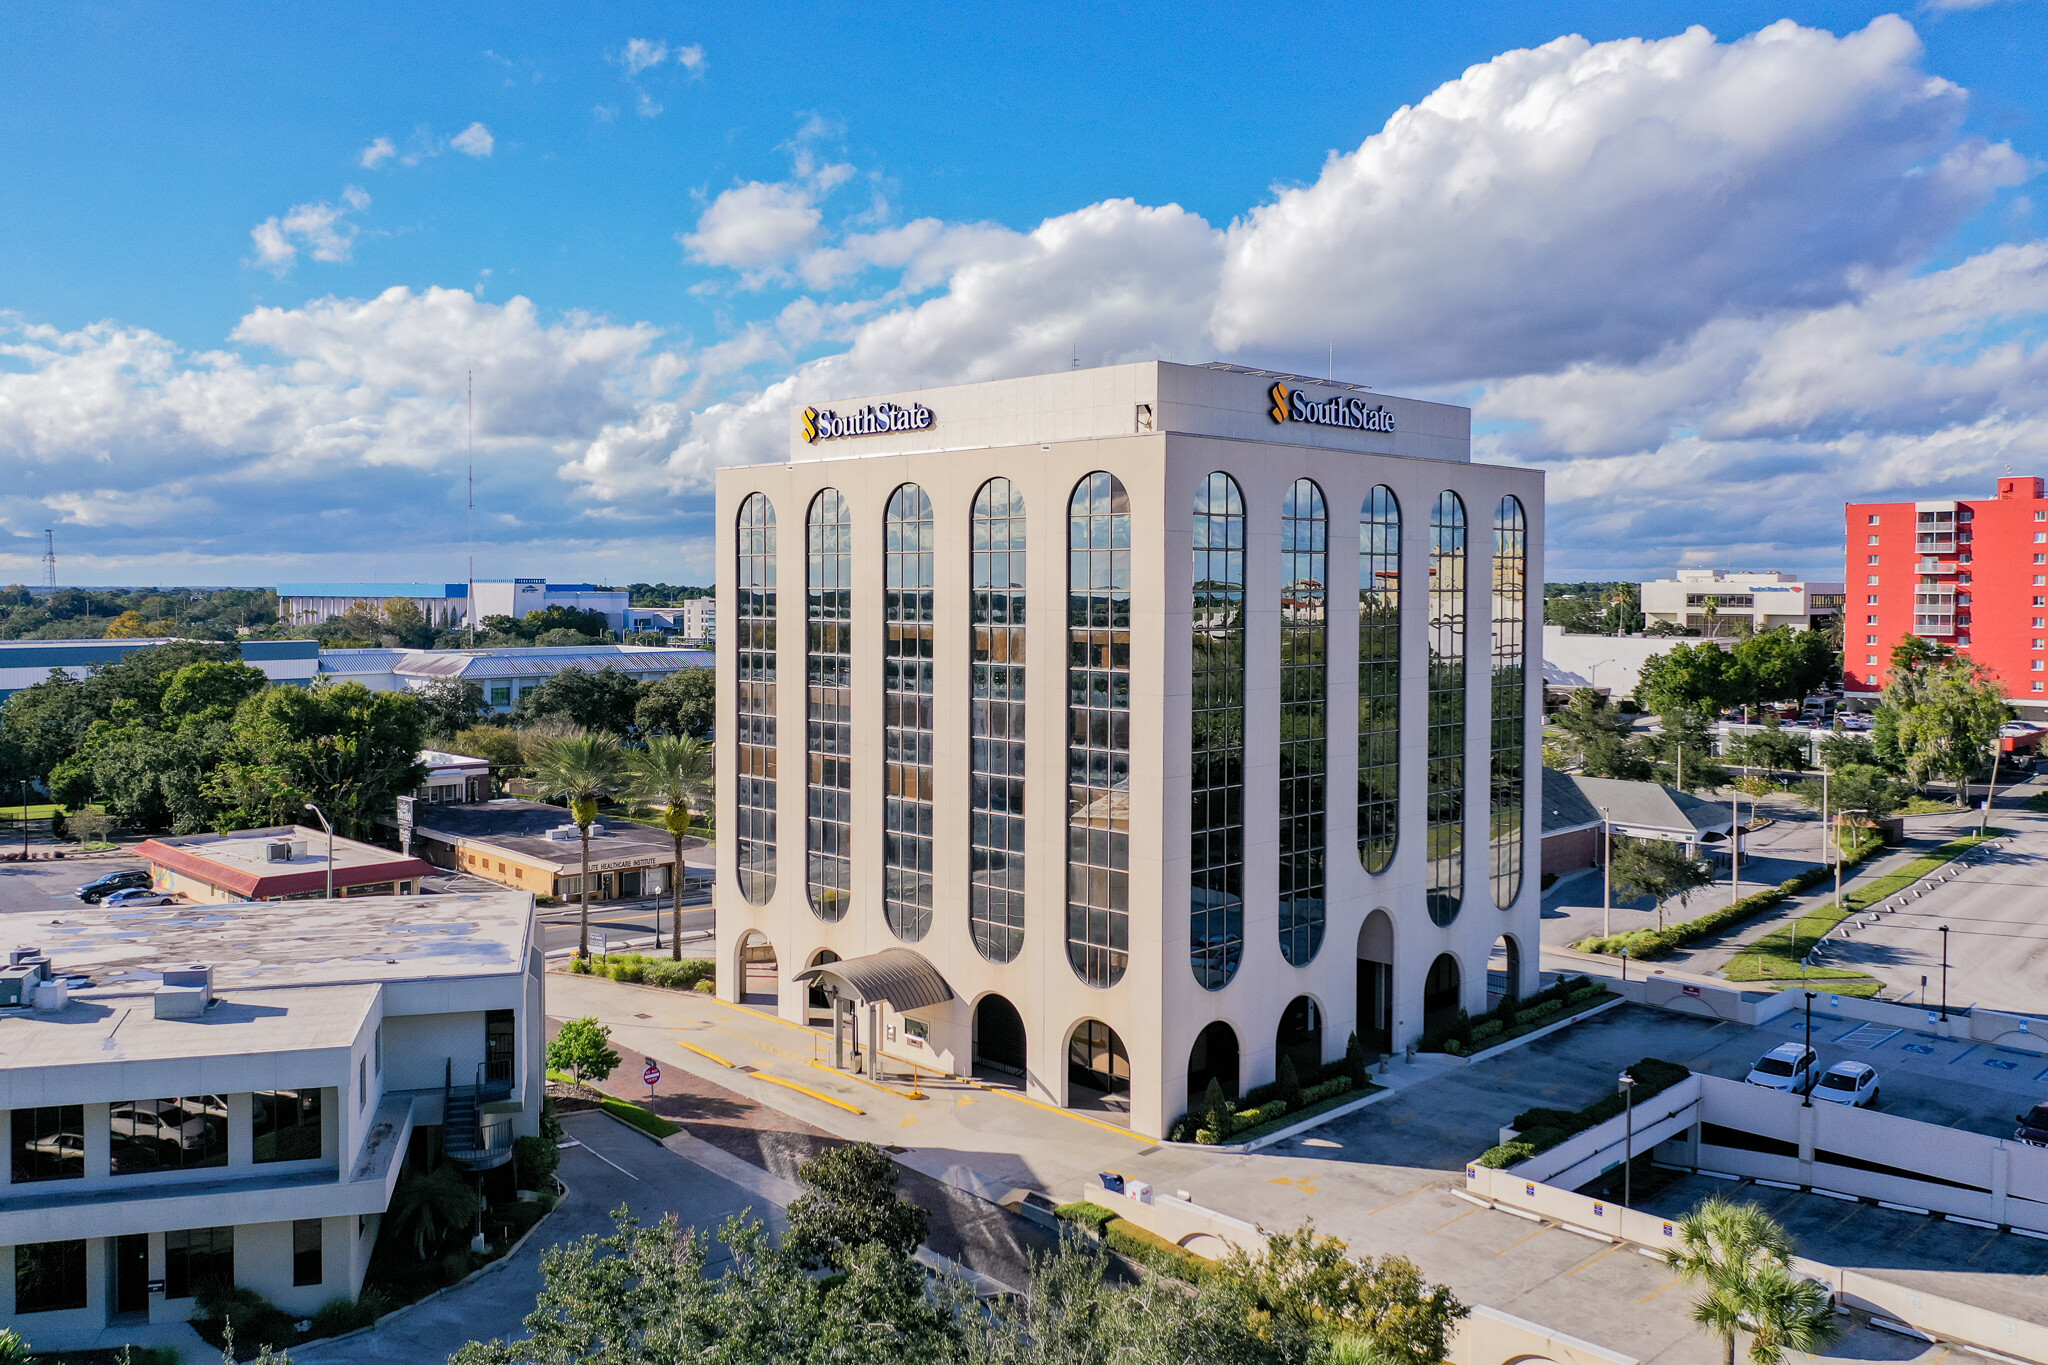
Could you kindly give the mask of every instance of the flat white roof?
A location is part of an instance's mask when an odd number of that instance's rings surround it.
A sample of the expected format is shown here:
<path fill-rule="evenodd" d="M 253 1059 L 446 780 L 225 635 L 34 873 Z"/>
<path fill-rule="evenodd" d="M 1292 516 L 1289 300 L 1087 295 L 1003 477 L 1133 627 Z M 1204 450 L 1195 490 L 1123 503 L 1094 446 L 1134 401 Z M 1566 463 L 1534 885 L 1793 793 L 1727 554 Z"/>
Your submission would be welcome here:
<path fill-rule="evenodd" d="M 128 1062 L 155 1062 L 350 1048 L 379 996 L 376 984 L 356 984 L 216 996 L 217 1003 L 197 1019 L 156 1019 L 152 990 L 118 990 L 74 996 L 62 1011 L 0 1010 L 0 1072 Z"/>

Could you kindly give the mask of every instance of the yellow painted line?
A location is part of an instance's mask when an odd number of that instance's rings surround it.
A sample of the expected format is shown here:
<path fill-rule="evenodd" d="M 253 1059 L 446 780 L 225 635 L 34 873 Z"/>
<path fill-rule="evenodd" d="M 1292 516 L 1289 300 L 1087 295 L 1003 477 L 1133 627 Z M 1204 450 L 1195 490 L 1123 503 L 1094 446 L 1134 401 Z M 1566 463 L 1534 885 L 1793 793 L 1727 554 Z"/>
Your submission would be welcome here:
<path fill-rule="evenodd" d="M 1640 1305 L 1648 1302 L 1681 1282 L 1679 1278 L 1675 1277 L 1664 1285 L 1639 1299 L 1635 1302 Z"/>
<path fill-rule="evenodd" d="M 1464 1218 L 1485 1210 L 1480 1207 L 1470 1208 L 1423 1235 L 1432 1235 L 1439 1232 Z"/>
<path fill-rule="evenodd" d="M 1401 1196 L 1371 1211 L 1367 1216 L 1374 1216 L 1424 1191 L 1434 1187 L 1431 1183 L 1416 1187 L 1416 1188 Z"/>
<path fill-rule="evenodd" d="M 793 1081 L 782 1078 L 766 1072 L 757 1071 L 752 1073 L 756 1079 L 776 1084 L 796 1091 L 856 1115 L 865 1115 L 865 1111 L 848 1102 Z"/>
<path fill-rule="evenodd" d="M 808 1064 L 817 1069 L 854 1082 L 866 1085 L 900 1100 L 909 1099 L 906 1094 L 887 1085 L 864 1076 L 843 1072 L 822 1061 L 814 1060 Z"/>
<path fill-rule="evenodd" d="M 1573 1276 L 1590 1267 L 1607 1256 L 1628 1247 L 1629 1243 L 1617 1243 L 1588 1258 L 1578 1266 L 1564 1273 L 1566 1277 Z"/>
<path fill-rule="evenodd" d="M 1045 1103 L 1009 1090 L 986 1086 L 976 1086 L 988 1093 L 1003 1095 L 1014 1101 L 1028 1105 L 1062 1117 L 1089 1124 L 1134 1141 L 1150 1144 L 1148 1140 L 1127 1128 L 1096 1119 L 1084 1114 Z"/>
<path fill-rule="evenodd" d="M 1530 1233 L 1495 1252 L 1493 1256 L 1497 1257 L 1514 1248 L 1551 1230 L 1550 1226 L 1546 1224 L 1538 1227 Z"/>
<path fill-rule="evenodd" d="M 680 1039 L 675 1039 L 675 1044 L 730 1069 L 735 1068 L 735 1063 L 719 1055 L 704 1048 Z"/>

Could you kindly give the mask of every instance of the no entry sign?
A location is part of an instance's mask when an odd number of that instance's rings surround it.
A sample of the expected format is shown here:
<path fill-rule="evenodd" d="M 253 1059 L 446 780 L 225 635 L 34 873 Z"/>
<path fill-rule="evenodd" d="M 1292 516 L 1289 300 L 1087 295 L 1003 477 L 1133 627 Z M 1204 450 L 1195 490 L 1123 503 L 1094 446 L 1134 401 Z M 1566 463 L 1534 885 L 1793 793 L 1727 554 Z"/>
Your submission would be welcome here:
<path fill-rule="evenodd" d="M 646 1064 L 643 1073 L 643 1080 L 646 1086 L 651 1088 L 659 1084 L 662 1077 L 662 1073 L 657 1063 L 650 1059 Z"/>

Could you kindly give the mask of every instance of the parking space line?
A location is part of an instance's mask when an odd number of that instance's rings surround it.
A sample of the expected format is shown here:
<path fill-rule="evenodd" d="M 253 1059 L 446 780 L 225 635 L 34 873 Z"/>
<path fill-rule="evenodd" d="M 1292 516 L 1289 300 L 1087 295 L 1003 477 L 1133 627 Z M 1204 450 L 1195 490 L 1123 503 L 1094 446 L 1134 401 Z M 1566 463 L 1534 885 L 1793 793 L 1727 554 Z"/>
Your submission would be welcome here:
<path fill-rule="evenodd" d="M 1641 1298 L 1636 1301 L 1639 1306 L 1646 1303 L 1682 1282 L 1679 1277 L 1674 1277 L 1664 1285 Z"/>
<path fill-rule="evenodd" d="M 1981 1047 L 1981 1044 L 1974 1044 L 1950 1060 L 1948 1064 L 1952 1066 L 1956 1062 L 1976 1051 Z"/>
<path fill-rule="evenodd" d="M 1552 1229 L 1549 1224 L 1544 1224 L 1523 1237 L 1493 1253 L 1493 1257 L 1498 1257 L 1530 1240 L 1542 1235 Z"/>
<path fill-rule="evenodd" d="M 1471 1208 L 1455 1216 L 1451 1219 L 1426 1233 L 1423 1235 L 1433 1235 L 1452 1225 L 1452 1224 L 1483 1210 L 1479 1208 Z"/>
<path fill-rule="evenodd" d="M 1375 1216 L 1400 1203 L 1428 1189 L 1435 1188 L 1434 1184 L 1424 1184 L 1370 1211 L 1367 1216 Z"/>
<path fill-rule="evenodd" d="M 1632 1244 L 1626 1243 L 1617 1243 L 1595 1254 L 1576 1267 L 1563 1273 L 1567 1277 L 1574 1276 L 1606 1257 Z"/>

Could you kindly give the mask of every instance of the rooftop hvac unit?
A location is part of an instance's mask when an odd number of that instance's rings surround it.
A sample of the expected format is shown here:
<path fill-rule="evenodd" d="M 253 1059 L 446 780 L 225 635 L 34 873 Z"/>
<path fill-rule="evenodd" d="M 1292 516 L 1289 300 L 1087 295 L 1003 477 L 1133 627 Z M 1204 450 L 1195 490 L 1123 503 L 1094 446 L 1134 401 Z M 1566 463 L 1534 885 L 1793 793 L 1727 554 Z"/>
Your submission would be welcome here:
<path fill-rule="evenodd" d="M 544 836 L 547 840 L 559 842 L 578 842 L 580 835 L 578 827 L 573 825 L 560 826 L 549 829 Z"/>
<path fill-rule="evenodd" d="M 273 840 L 265 845 L 265 862 L 290 862 L 293 856 L 293 843 L 288 840 Z"/>

